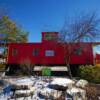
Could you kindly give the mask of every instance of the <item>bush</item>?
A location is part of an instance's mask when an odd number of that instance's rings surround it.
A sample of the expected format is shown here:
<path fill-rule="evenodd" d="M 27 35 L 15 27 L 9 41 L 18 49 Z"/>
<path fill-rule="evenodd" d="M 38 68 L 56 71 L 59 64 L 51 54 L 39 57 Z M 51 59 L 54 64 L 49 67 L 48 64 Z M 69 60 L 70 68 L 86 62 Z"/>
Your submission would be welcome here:
<path fill-rule="evenodd" d="M 79 69 L 79 76 L 84 79 L 88 80 L 90 82 L 96 83 L 100 83 L 100 67 L 91 65 L 87 65 L 83 66 L 85 65 L 81 65 Z"/>
<path fill-rule="evenodd" d="M 45 76 L 51 76 L 51 69 L 50 68 L 46 68 L 46 67 L 42 69 L 42 75 Z"/>
<path fill-rule="evenodd" d="M 93 86 L 89 84 L 90 85 L 87 85 L 84 89 L 86 90 L 86 94 L 87 100 L 98 100 L 98 89 L 97 91 L 96 87 Z"/>
<path fill-rule="evenodd" d="M 0 71 L 4 71 L 6 67 L 6 65 L 4 64 L 0 64 Z"/>

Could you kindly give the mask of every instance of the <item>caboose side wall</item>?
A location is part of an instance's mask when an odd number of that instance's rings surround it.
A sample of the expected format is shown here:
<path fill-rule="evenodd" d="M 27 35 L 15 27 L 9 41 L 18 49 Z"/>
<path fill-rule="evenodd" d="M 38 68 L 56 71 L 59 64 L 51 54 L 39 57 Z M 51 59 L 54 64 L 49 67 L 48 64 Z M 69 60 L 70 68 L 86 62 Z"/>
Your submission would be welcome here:
<path fill-rule="evenodd" d="M 78 48 L 76 49 L 81 48 L 82 52 L 81 50 L 81 54 L 77 55 L 79 54 L 72 54 L 71 57 L 71 64 L 80 64 L 78 65 L 84 64 L 82 65 L 90 64 L 94 64 L 93 52 L 92 43 L 81 43 L 80 45 L 79 43 L 79 47 L 78 44 L 76 44 L 77 46 L 74 48 Z M 74 53 L 74 52 L 73 51 L 73 53 Z"/>
<path fill-rule="evenodd" d="M 8 60 L 8 64 L 18 64 L 22 63 L 23 60 L 23 63 L 25 59 L 29 59 L 32 63 L 40 61 L 37 59 L 41 59 L 41 56 L 40 57 L 38 56 L 35 57 L 35 60 L 32 53 L 33 48 L 38 48 L 40 51 L 41 45 L 41 43 L 11 43 L 10 45 L 9 43 L 9 47 Z M 13 54 L 13 50 L 16 49 L 17 50 L 17 54 L 14 56 Z M 39 52 L 40 55 L 42 55 L 42 54 L 43 53 Z"/>
<path fill-rule="evenodd" d="M 95 56 L 95 64 L 98 66 L 100 66 L 100 54 L 97 53 Z"/>
<path fill-rule="evenodd" d="M 62 45 L 61 47 L 61 44 L 49 42 L 45 42 L 41 43 L 13 43 L 9 44 L 8 62 L 6 63 L 11 64 L 19 64 L 26 59 L 29 59 L 30 60 L 32 64 L 39 65 L 63 65 L 65 64 L 64 57 L 64 49 Z M 70 64 L 93 64 L 93 55 L 92 44 L 90 43 L 82 43 L 82 50 L 80 55 L 78 55 L 74 53 L 71 55 L 71 59 Z M 50 54 L 50 51 L 54 51 L 52 56 L 48 56 L 46 55 L 46 51 L 49 51 Z M 33 50 L 36 49 L 38 50 L 38 54 L 34 56 L 33 54 Z M 15 49 L 17 50 L 17 54 L 15 55 L 13 55 L 13 50 Z M 78 44 L 77 46 L 76 44 L 75 49 L 79 48 Z"/>
<path fill-rule="evenodd" d="M 63 64 L 64 62 L 62 60 L 61 55 L 63 58 L 62 54 L 63 56 L 63 51 L 61 51 L 63 49 L 60 47 L 58 45 L 56 49 L 56 47 L 53 43 L 53 46 L 50 44 L 34 43 L 28 43 L 26 44 L 9 44 L 9 51 L 10 51 L 8 55 L 8 63 L 11 64 L 20 64 L 22 60 L 25 61 L 23 60 L 28 59 L 34 64 L 45 65 L 49 63 L 50 64 Z M 54 54 L 53 58 L 51 55 L 51 57 L 49 56 L 45 56 L 45 51 L 48 50 L 54 50 Z M 33 51 L 34 49 L 38 49 L 39 53 L 37 56 L 35 56 L 33 55 Z M 14 56 L 12 55 L 13 49 L 17 49 L 18 53 L 16 56 Z M 58 50 L 58 49 L 62 52 L 60 54 Z"/>

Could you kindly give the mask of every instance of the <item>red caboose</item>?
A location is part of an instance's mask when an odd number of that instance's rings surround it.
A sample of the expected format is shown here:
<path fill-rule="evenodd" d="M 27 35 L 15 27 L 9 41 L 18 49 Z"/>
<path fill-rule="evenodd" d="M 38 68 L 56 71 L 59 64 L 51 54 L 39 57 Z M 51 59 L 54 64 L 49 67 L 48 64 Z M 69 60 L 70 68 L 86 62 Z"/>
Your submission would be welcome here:
<path fill-rule="evenodd" d="M 9 44 L 8 51 L 8 56 L 7 63 L 10 64 L 19 64 L 26 59 L 29 59 L 31 62 L 32 63 L 36 65 L 63 65 L 65 64 L 64 55 L 65 57 L 64 50 L 65 50 L 61 43 L 57 43 L 56 38 L 57 38 L 57 34 L 59 33 L 55 32 L 42 32 L 42 42 L 40 43 L 13 43 Z M 73 54 L 71 55 L 71 59 L 70 64 L 93 64 L 93 56 L 92 43 L 81 43 L 81 45 L 77 43 L 74 46 Z M 62 44 L 65 45 L 67 46 L 67 44 Z"/>
<path fill-rule="evenodd" d="M 40 65 L 41 66 L 43 65 L 48 66 L 46 65 L 53 66 L 64 66 L 66 64 L 65 57 L 65 52 L 64 54 L 65 48 L 64 48 L 66 45 L 66 51 L 67 53 L 67 48 L 68 44 L 64 44 L 60 43 L 57 42 L 58 32 L 42 32 L 42 42 L 38 43 L 10 43 L 8 47 L 8 51 L 7 64 L 14 65 L 18 65 L 27 59 L 29 59 L 32 64 L 36 65 Z M 92 64 L 93 64 L 94 60 L 93 58 L 93 54 L 92 43 L 77 43 L 74 45 L 73 52 L 70 58 L 71 58 L 70 63 L 71 65 Z"/>

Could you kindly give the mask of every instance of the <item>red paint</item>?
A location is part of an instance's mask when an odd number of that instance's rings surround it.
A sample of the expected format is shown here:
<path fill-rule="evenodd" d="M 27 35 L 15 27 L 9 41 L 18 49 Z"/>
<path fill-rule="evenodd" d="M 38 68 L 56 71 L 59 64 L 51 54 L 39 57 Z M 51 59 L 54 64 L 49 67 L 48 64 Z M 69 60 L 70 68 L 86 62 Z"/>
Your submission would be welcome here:
<path fill-rule="evenodd" d="M 64 55 L 64 45 L 58 44 L 55 40 L 53 41 L 49 40 L 45 40 L 44 37 L 44 36 L 46 33 L 47 32 L 42 32 L 42 42 L 40 43 L 13 43 L 9 44 L 8 49 L 9 53 L 8 51 L 8 60 L 7 58 L 8 62 L 6 63 L 11 64 L 20 64 L 23 60 L 27 59 L 31 59 L 29 60 L 34 64 L 40 64 L 44 65 L 49 64 L 57 64 L 55 65 L 61 64 L 65 64 L 64 57 L 65 53 Z M 82 54 L 78 55 L 74 53 L 71 55 L 71 59 L 70 64 L 93 64 L 93 56 L 92 43 L 81 43 L 82 47 L 81 53 Z M 54 56 L 49 57 L 45 56 L 45 51 L 47 50 L 54 50 Z M 33 49 L 35 49 L 35 48 L 39 50 L 39 55 L 37 56 L 33 56 Z M 12 54 L 14 47 L 17 51 L 17 53 L 14 57 Z M 76 44 L 73 49 L 75 52 L 75 48 L 76 49 L 80 47 L 79 44 Z M 58 35 L 58 32 L 54 32 L 52 33 L 52 32 L 48 34 L 51 34 Z M 66 51 L 67 53 L 67 50 Z"/>
<path fill-rule="evenodd" d="M 100 64 L 100 54 L 96 54 L 95 60 L 96 64 Z"/>

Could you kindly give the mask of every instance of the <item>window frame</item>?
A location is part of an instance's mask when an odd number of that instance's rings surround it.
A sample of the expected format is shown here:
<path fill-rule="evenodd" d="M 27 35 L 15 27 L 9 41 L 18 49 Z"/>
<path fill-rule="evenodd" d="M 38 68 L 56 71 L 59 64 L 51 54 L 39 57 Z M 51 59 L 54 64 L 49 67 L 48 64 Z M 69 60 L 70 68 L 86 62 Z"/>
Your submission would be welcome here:
<path fill-rule="evenodd" d="M 55 51 L 53 50 L 45 50 L 45 56 L 48 57 L 54 57 L 55 55 Z"/>
<path fill-rule="evenodd" d="M 82 48 L 75 48 L 74 53 L 76 55 L 81 56 L 82 54 Z"/>
<path fill-rule="evenodd" d="M 39 54 L 39 49 L 38 48 L 34 48 L 32 52 L 33 57 L 34 56 L 38 56 Z"/>
<path fill-rule="evenodd" d="M 47 40 L 55 40 L 57 38 L 56 35 L 57 34 L 53 34 L 47 33 L 45 34 L 44 35 L 44 39 Z"/>
<path fill-rule="evenodd" d="M 12 55 L 15 56 L 18 54 L 18 49 L 17 48 L 13 48 Z"/>
<path fill-rule="evenodd" d="M 48 33 L 44 35 L 44 39 L 47 40 L 51 40 L 52 39 L 51 34 L 48 34 Z"/>

